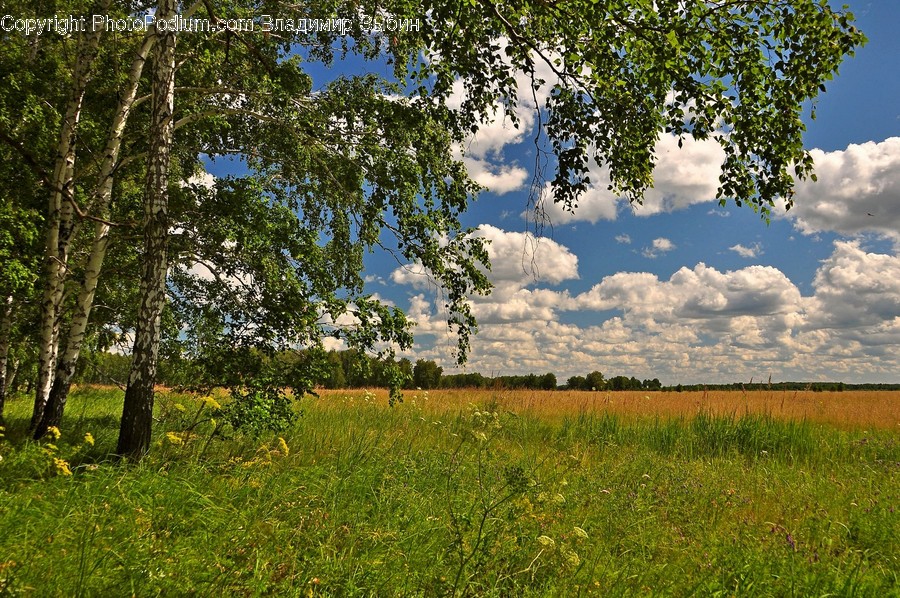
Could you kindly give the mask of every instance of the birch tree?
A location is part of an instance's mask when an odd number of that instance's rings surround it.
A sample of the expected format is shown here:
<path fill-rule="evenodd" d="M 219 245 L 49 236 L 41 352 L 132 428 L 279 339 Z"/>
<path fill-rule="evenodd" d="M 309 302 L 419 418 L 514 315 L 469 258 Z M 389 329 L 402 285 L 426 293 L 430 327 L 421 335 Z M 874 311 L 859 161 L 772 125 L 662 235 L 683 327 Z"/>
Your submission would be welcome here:
<path fill-rule="evenodd" d="M 92 19 L 87 30 L 79 35 L 70 90 L 61 124 L 54 168 L 49 183 L 49 200 L 47 212 L 47 230 L 39 347 L 38 377 L 31 426 L 36 427 L 42 416 L 51 388 L 58 351 L 60 316 L 68 265 L 69 249 L 76 228 L 74 194 L 74 177 L 76 157 L 76 139 L 85 93 L 90 80 L 103 31 L 102 27 L 94 28 Z M 107 12 L 110 4 L 109 0 L 105 0 L 97 6 L 99 14 Z"/>
<path fill-rule="evenodd" d="M 86 333 L 96 291 L 108 246 L 111 226 L 110 217 L 110 206 L 113 194 L 114 174 L 120 163 L 120 154 L 130 114 L 137 99 L 143 68 L 157 36 L 151 32 L 144 36 L 135 54 L 110 127 L 95 189 L 89 200 L 88 208 L 95 217 L 93 224 L 93 239 L 68 330 L 65 348 L 57 363 L 51 391 L 35 432 L 36 439 L 42 437 L 50 426 L 59 427 Z"/>
<path fill-rule="evenodd" d="M 169 190 L 169 170 L 174 131 L 174 112 L 176 31 L 157 27 L 152 78 L 152 99 L 149 150 L 145 191 L 143 228 L 144 236 L 143 266 L 140 283 L 140 299 L 136 326 L 132 368 L 126 389 L 118 443 L 116 451 L 121 456 L 138 457 L 149 450 L 154 393 L 160 336 L 161 317 L 166 295 L 167 251 L 169 228 L 168 208 Z M 173 0 L 160 0 L 155 16 L 157 21 L 166 21 L 177 15 L 177 3 Z"/>

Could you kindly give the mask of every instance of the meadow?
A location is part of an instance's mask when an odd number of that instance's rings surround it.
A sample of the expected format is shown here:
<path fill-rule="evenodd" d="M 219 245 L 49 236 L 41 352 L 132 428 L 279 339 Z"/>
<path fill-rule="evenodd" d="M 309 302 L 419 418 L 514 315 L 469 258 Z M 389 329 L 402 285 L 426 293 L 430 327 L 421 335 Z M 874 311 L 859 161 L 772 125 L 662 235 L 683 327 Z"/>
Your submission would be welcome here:
<path fill-rule="evenodd" d="M 60 436 L 37 443 L 24 438 L 31 404 L 24 396 L 10 401 L 0 451 L 0 595 L 67 596 L 153 595 L 410 596 L 646 595 L 661 596 L 893 596 L 900 585 L 900 393 L 816 392 L 649 393 L 458 391 L 407 392 L 403 403 L 390 408 L 382 391 L 332 391 L 298 401 L 302 416 L 284 433 L 254 437 L 234 433 L 217 418 L 223 398 L 162 392 L 157 397 L 154 449 L 140 464 L 121 464 L 108 457 L 115 445 L 122 394 L 117 388 L 81 387 L 72 395 Z"/>

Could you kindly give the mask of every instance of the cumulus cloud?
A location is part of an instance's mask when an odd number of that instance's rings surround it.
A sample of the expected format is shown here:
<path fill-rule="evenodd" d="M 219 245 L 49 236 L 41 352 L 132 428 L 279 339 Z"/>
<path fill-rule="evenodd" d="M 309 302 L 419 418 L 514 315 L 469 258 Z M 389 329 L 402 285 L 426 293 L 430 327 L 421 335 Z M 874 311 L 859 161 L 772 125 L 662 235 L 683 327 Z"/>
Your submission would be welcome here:
<path fill-rule="evenodd" d="M 391 278 L 392 282 L 403 285 L 408 285 L 418 290 L 437 289 L 436 283 L 428 270 L 419 262 L 411 264 L 406 264 L 394 270 L 391 274 Z"/>
<path fill-rule="evenodd" d="M 516 104 L 511 118 L 504 106 L 499 103 L 495 104 L 478 129 L 462 146 L 456 148 L 456 156 L 463 161 L 472 179 L 494 193 L 503 194 L 524 188 L 529 172 L 518 164 L 506 162 L 503 153 L 506 147 L 520 143 L 535 130 L 537 110 L 543 106 L 557 78 L 552 69 L 541 61 L 537 61 L 534 76 L 535 80 L 542 79 L 545 83 L 534 90 L 532 77 L 522 72 L 516 74 L 517 93 Z M 467 91 L 462 81 L 456 80 L 447 104 L 454 109 L 460 107 L 466 99 Z M 497 43 L 499 52 L 504 52 L 509 41 L 501 38 Z"/>
<path fill-rule="evenodd" d="M 578 277 L 578 258 L 567 248 L 549 238 L 540 238 L 528 233 L 506 231 L 491 225 L 482 225 L 473 234 L 485 240 L 491 266 L 488 276 L 494 287 L 490 296 L 471 298 L 472 310 L 481 325 L 499 322 L 518 322 L 534 320 L 551 320 L 557 311 L 571 301 L 570 293 L 543 288 L 534 289 L 528 288 L 541 284 L 555 285 Z M 391 277 L 394 282 L 410 286 L 417 290 L 439 291 L 425 269 L 418 263 L 395 269 Z M 419 330 L 433 330 L 432 315 L 427 310 L 427 304 L 423 303 L 425 295 L 418 294 L 409 317 L 419 323 Z"/>
<path fill-rule="evenodd" d="M 217 180 L 215 176 L 205 170 L 194 174 L 186 181 L 186 185 L 193 185 L 209 189 L 213 189 Z"/>
<path fill-rule="evenodd" d="M 574 255 L 560 245 L 548 246 L 548 255 L 569 265 L 569 274 L 537 280 L 521 274 L 521 238 L 496 228 L 486 233 L 497 239 L 498 277 L 506 291 L 499 297 L 473 298 L 473 309 L 481 319 L 479 334 L 473 339 L 470 369 L 487 373 L 555 372 L 560 379 L 598 369 L 610 375 L 658 377 L 668 383 L 762 379 L 772 375 L 775 379 L 864 381 L 875 379 L 895 382 L 900 363 L 894 347 L 900 344 L 900 256 L 867 252 L 858 242 L 836 241 L 832 255 L 821 263 L 813 283 L 813 292 L 805 297 L 785 274 L 775 267 L 755 265 L 725 272 L 702 263 L 677 270 L 667 280 L 646 272 L 622 272 L 607 277 L 582 294 L 573 295 L 545 287 L 552 280 L 565 280 L 576 275 Z M 447 335 L 435 305 L 420 294 L 414 297 L 410 312 L 425 330 Z M 446 352 L 449 342 L 421 347 L 424 355 L 450 365 Z"/>
<path fill-rule="evenodd" d="M 797 183 L 794 207 L 786 213 L 780 205 L 775 211 L 793 220 L 797 228 L 805 234 L 831 231 L 847 235 L 873 232 L 893 239 L 900 244 L 900 136 L 881 141 L 850 145 L 844 150 L 826 152 L 817 149 L 811 150 L 818 181 L 806 180 Z M 663 134 L 655 146 L 657 162 L 654 172 L 654 186 L 646 192 L 643 204 L 635 207 L 635 215 L 646 216 L 683 209 L 695 204 L 715 201 L 724 154 L 715 139 L 699 141 L 688 138 L 684 139 L 682 148 L 677 148 L 678 138 Z M 556 225 L 581 221 L 595 223 L 600 220 L 615 220 L 623 200 L 614 196 L 607 188 L 610 183 L 608 168 L 592 165 L 589 171 L 592 184 L 580 199 L 574 212 L 565 211 L 562 206 L 553 203 L 547 186 L 547 214 Z M 729 212 L 713 208 L 707 214 L 727 217 Z"/>
<path fill-rule="evenodd" d="M 565 307 L 571 300 L 568 292 L 542 288 L 528 288 L 543 284 L 555 285 L 578 277 L 578 258 L 567 248 L 548 238 L 539 238 L 529 233 L 509 232 L 490 225 L 482 225 L 475 234 L 486 240 L 491 266 L 489 277 L 494 286 L 491 295 L 472 300 L 473 311 L 480 324 L 540 321 L 551 321 L 559 310 Z"/>
<path fill-rule="evenodd" d="M 659 281 L 655 275 L 648 273 L 618 273 L 605 279 L 589 291 L 575 298 L 579 308 L 599 311 L 613 309 L 621 309 L 640 319 L 650 318 L 656 323 L 676 323 L 691 319 L 717 319 L 748 315 L 755 316 L 771 315 L 794 309 L 799 301 L 800 293 L 784 274 L 772 267 L 754 266 L 734 272 L 722 272 L 701 263 L 692 269 L 681 268 L 667 281 Z"/>
<path fill-rule="evenodd" d="M 853 235 L 865 232 L 875 232 L 900 242 L 900 137 L 893 137 L 883 141 L 849 145 L 846 149 L 832 152 L 811 150 L 818 182 L 808 180 L 797 184 L 794 207 L 785 216 L 793 219 L 796 227 L 806 235 L 824 231 L 832 231 L 847 235 Z"/>
<path fill-rule="evenodd" d="M 555 225 L 562 225 L 582 221 L 593 223 L 603 220 L 616 220 L 620 201 L 605 187 L 609 184 L 608 175 L 595 168 L 589 169 L 590 177 L 593 183 L 579 198 L 576 206 L 571 210 L 565 209 L 563 205 L 553 201 L 549 183 L 545 184 L 544 193 L 545 200 L 543 207 L 547 220 Z M 607 180 L 604 186 L 603 182 L 604 175 Z"/>
<path fill-rule="evenodd" d="M 620 234 L 615 237 L 615 241 L 618 243 L 623 244 L 631 244 L 632 240 L 628 234 Z"/>
<path fill-rule="evenodd" d="M 470 178 L 483 187 L 499 195 L 504 194 L 521 189 L 528 178 L 528 171 L 520 166 L 498 163 L 469 156 L 463 156 L 462 161 L 465 165 Z"/>
<path fill-rule="evenodd" d="M 487 248 L 492 266 L 490 277 L 495 284 L 512 284 L 516 286 L 524 286 L 533 282 L 547 282 L 554 284 L 578 277 L 578 258 L 569 249 L 550 238 L 537 237 L 530 233 L 506 231 L 491 225 L 481 225 L 474 235 L 485 239 L 488 243 Z"/>
<path fill-rule="evenodd" d="M 874 326 L 900 318 L 900 256 L 870 253 L 863 250 L 858 241 L 838 241 L 832 254 L 817 271 L 814 281 L 816 309 L 811 323 L 820 328 L 857 329 L 861 327 Z"/>
<path fill-rule="evenodd" d="M 699 140 L 685 138 L 682 143 L 682 147 L 678 148 L 678 140 L 674 135 L 662 134 L 655 147 L 657 162 L 654 171 L 654 186 L 646 192 L 642 206 L 635 213 L 639 215 L 649 215 L 682 209 L 694 204 L 716 201 L 721 165 L 725 157 L 724 151 L 715 139 Z"/>
<path fill-rule="evenodd" d="M 680 149 L 676 136 L 662 133 L 655 146 L 657 161 L 654 171 L 654 186 L 646 191 L 642 205 L 635 206 L 634 213 L 639 216 L 646 216 L 683 209 L 694 204 L 715 201 L 724 154 L 716 139 L 698 140 L 685 138 Z M 571 212 L 552 201 L 549 184 L 545 188 L 547 215 L 554 224 L 565 224 L 578 221 L 597 222 L 601 220 L 615 220 L 620 205 L 626 202 L 608 190 L 611 181 L 608 168 L 591 163 L 589 170 L 591 184 L 586 192 L 579 198 L 577 207 Z"/>

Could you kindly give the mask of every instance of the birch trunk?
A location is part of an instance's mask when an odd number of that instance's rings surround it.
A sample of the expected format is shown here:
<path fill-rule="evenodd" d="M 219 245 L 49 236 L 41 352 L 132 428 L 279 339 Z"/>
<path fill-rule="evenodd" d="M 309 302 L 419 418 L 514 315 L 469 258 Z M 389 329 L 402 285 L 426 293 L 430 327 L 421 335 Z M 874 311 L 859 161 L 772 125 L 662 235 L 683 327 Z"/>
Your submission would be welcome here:
<path fill-rule="evenodd" d="M 140 293 L 141 297 L 138 312 L 132 366 L 126 390 L 117 449 L 117 454 L 130 459 L 138 459 L 146 453 L 150 445 L 154 393 L 160 337 L 161 316 L 166 294 L 168 218 L 168 174 L 174 130 L 173 111 L 174 107 L 175 59 L 176 36 L 174 31 L 157 31 L 152 82 L 152 101 L 149 157 L 144 202 L 144 251 Z M 157 20 L 168 20 L 176 15 L 176 0 L 160 0 L 156 15 Z"/>
<path fill-rule="evenodd" d="M 10 333 L 14 308 L 13 297 L 9 296 L 5 301 L 3 306 L 0 310 L 0 422 L 2 424 L 7 390 L 7 373 L 8 359 L 10 344 Z"/>
<path fill-rule="evenodd" d="M 31 427 L 35 428 L 40 421 L 49 395 L 58 349 L 60 308 L 62 304 L 67 267 L 69 245 L 74 227 L 73 184 L 76 154 L 75 139 L 82 108 L 84 95 L 91 76 L 93 63 L 96 58 L 103 27 L 86 32 L 79 40 L 71 89 L 62 123 L 49 199 L 45 263 L 45 288 L 42 296 L 39 335 L 38 366 L 37 381 Z"/>
<path fill-rule="evenodd" d="M 59 427 L 84 339 L 100 274 L 108 246 L 110 227 L 106 222 L 95 222 L 94 238 L 84 277 L 67 337 L 66 349 L 57 362 L 52 387 L 41 418 L 34 431 L 34 437 L 39 440 L 50 426 Z M 92 202 L 92 209 L 97 211 L 101 218 L 108 220 L 114 180 L 114 172 L 117 165 L 125 129 L 138 89 L 144 64 L 155 39 L 154 35 L 148 35 L 134 58 L 129 74 L 129 82 L 115 114 L 108 138 L 100 173 L 100 177 Z"/>

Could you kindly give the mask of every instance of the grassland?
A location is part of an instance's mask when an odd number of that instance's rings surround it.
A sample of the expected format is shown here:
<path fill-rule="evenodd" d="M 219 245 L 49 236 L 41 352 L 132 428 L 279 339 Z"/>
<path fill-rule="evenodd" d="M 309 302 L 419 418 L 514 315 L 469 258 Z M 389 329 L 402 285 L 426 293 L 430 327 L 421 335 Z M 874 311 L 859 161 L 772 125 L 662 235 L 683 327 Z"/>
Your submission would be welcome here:
<path fill-rule="evenodd" d="M 631 420 L 649 417 L 676 418 L 690 418 L 699 414 L 734 417 L 752 414 L 783 420 L 825 424 L 846 430 L 861 429 L 884 429 L 900 433 L 900 392 L 848 391 L 844 392 L 770 391 L 649 392 L 644 391 L 598 392 L 570 391 L 432 390 L 405 393 L 407 400 L 432 413 L 464 409 L 473 404 L 492 404 L 504 411 L 556 421 L 574 416 L 611 414 Z M 341 405 L 340 400 L 349 394 L 344 391 L 321 391 L 331 405 Z M 387 402 L 387 391 L 368 391 L 381 402 Z"/>
<path fill-rule="evenodd" d="M 106 458 L 114 446 L 122 393 L 112 389 L 80 388 L 72 397 L 60 439 L 36 443 L 24 440 L 28 400 L 13 400 L 8 406 L 6 435 L 0 448 L 0 593 L 40 596 L 181 595 L 423 595 L 599 595 L 893 596 L 900 585 L 900 434 L 896 393 L 664 393 L 416 392 L 392 409 L 381 392 L 336 392 L 302 400 L 299 423 L 280 437 L 245 438 L 213 425 L 214 402 L 167 392 L 158 398 L 154 452 L 139 465 L 122 465 Z"/>

